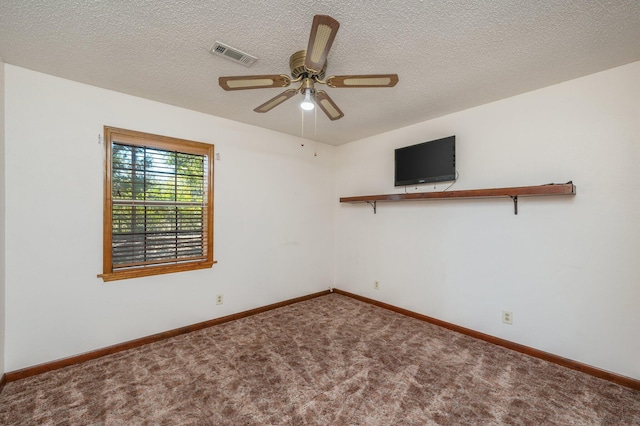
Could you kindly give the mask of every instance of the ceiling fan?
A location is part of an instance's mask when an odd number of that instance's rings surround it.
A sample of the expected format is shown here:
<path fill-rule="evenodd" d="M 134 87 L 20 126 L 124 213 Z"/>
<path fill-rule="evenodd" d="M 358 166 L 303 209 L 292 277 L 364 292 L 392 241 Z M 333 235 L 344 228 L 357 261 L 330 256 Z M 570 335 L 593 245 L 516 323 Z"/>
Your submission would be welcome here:
<path fill-rule="evenodd" d="M 310 110 L 314 108 L 314 101 L 320 107 L 330 120 L 336 120 L 341 118 L 345 115 L 325 91 L 316 89 L 316 84 L 325 84 L 333 88 L 349 88 L 394 87 L 398 81 L 398 74 L 383 74 L 361 75 L 329 76 L 325 81 L 327 63 L 326 59 L 340 25 L 338 21 L 327 15 L 315 15 L 313 21 L 307 49 L 296 52 L 290 58 L 290 68 L 291 78 L 286 75 L 264 75 L 219 77 L 219 85 L 226 91 L 281 87 L 286 87 L 293 83 L 300 83 L 296 89 L 288 89 L 254 109 L 255 112 L 265 113 L 276 107 L 300 92 L 305 96 L 300 108 Z"/>

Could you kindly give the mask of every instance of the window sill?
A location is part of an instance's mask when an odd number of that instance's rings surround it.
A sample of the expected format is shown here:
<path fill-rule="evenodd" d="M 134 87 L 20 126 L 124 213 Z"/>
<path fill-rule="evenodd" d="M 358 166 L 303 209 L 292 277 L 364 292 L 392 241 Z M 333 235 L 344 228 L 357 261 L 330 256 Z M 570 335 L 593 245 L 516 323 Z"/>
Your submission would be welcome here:
<path fill-rule="evenodd" d="M 210 268 L 218 261 L 213 261 L 211 262 L 188 263 L 182 264 L 157 266 L 111 272 L 97 275 L 98 278 L 102 278 L 104 282 L 119 280 L 141 277 L 164 274 L 193 270 Z"/>

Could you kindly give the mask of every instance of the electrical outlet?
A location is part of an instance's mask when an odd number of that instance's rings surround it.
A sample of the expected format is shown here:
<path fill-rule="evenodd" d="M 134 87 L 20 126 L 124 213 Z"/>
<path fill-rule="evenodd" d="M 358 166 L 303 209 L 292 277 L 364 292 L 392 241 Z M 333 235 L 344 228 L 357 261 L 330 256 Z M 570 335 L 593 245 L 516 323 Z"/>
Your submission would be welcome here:
<path fill-rule="evenodd" d="M 502 322 L 508 324 L 513 324 L 513 316 L 512 312 L 508 311 L 503 311 L 502 314 Z"/>
<path fill-rule="evenodd" d="M 379 290 L 380 288 L 380 286 L 379 281 L 375 280 L 377 281 L 374 281 L 374 288 L 375 290 Z"/>
<path fill-rule="evenodd" d="M 216 296 L 216 305 L 222 305 L 223 303 L 223 296 L 224 295 L 220 294 Z"/>

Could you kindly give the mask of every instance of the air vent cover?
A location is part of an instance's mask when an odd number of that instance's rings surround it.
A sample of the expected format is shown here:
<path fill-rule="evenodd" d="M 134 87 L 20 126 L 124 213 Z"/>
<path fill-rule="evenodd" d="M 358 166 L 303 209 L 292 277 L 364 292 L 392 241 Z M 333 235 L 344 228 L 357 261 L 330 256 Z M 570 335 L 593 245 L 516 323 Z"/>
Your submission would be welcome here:
<path fill-rule="evenodd" d="M 247 67 L 251 66 L 258 58 L 250 55 L 232 47 L 220 42 L 216 41 L 214 45 L 211 47 L 210 52 L 215 55 L 220 56 Z"/>

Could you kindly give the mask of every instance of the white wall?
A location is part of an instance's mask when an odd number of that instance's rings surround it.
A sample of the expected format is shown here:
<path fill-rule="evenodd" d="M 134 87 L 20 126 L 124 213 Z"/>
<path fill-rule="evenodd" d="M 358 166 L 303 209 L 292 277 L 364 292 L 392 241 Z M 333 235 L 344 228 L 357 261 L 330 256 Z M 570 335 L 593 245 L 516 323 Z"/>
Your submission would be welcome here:
<path fill-rule="evenodd" d="M 327 289 L 333 283 L 334 147 L 317 143 L 318 157 L 313 157 L 313 147 L 302 147 L 298 138 L 41 74 L 6 64 L 5 68 L 6 84 L 6 371 L 11 371 L 171 329 Z M 104 146 L 97 142 L 106 125 L 216 144 L 221 160 L 215 162 L 215 259 L 219 262 L 211 269 L 105 283 L 95 276 L 102 272 L 102 214 Z M 224 304 L 216 307 L 215 296 L 224 293 Z"/>
<path fill-rule="evenodd" d="M 4 80 L 4 62 L 0 57 L 0 377 L 5 371 L 4 364 L 5 342 L 5 151 L 4 110 L 5 99 L 4 92 L 5 83 Z"/>
<path fill-rule="evenodd" d="M 6 321 L 4 371 L 11 371 L 155 333 L 325 289 L 331 285 L 634 378 L 640 378 L 640 335 L 636 332 L 640 320 L 637 254 L 640 250 L 640 171 L 636 164 L 640 156 L 640 63 L 636 63 L 334 148 L 318 143 L 318 158 L 308 143 L 303 149 L 298 138 L 5 65 L 6 270 L 5 275 Z M 215 257 L 219 262 L 213 269 L 106 283 L 95 277 L 101 271 L 103 146 L 97 143 L 104 124 L 216 144 L 222 160 L 215 163 Z M 403 191 L 393 187 L 393 148 L 456 134 L 460 179 L 452 189 L 530 185 L 573 180 L 579 189 L 576 197 L 521 198 L 519 216 L 514 216 L 509 199 L 379 203 L 377 216 L 368 205 L 337 204 L 337 197 Z M 500 322 L 501 310 L 513 311 L 514 325 Z M 215 306 L 215 295 L 223 293 L 225 305 Z M 381 290 L 373 291 L 373 280 L 380 280 Z"/>
<path fill-rule="evenodd" d="M 640 62 L 614 69 L 354 142 L 338 148 L 336 181 L 337 197 L 402 192 L 404 188 L 393 188 L 393 149 L 454 134 L 457 138 L 457 167 L 461 176 L 452 189 L 466 189 L 543 184 L 573 180 L 577 187 L 577 196 L 520 198 L 518 216 L 514 215 L 511 199 L 379 203 L 376 216 L 367 204 L 340 204 L 336 206 L 336 287 L 640 380 L 640 310 L 637 305 L 640 298 L 640 220 Z M 513 326 L 501 323 L 502 310 L 513 311 Z M 373 290 L 373 280 L 380 280 L 380 290 Z M 420 191 L 434 190 L 432 184 L 416 189 Z M 449 184 L 438 184 L 439 191 Z"/>

